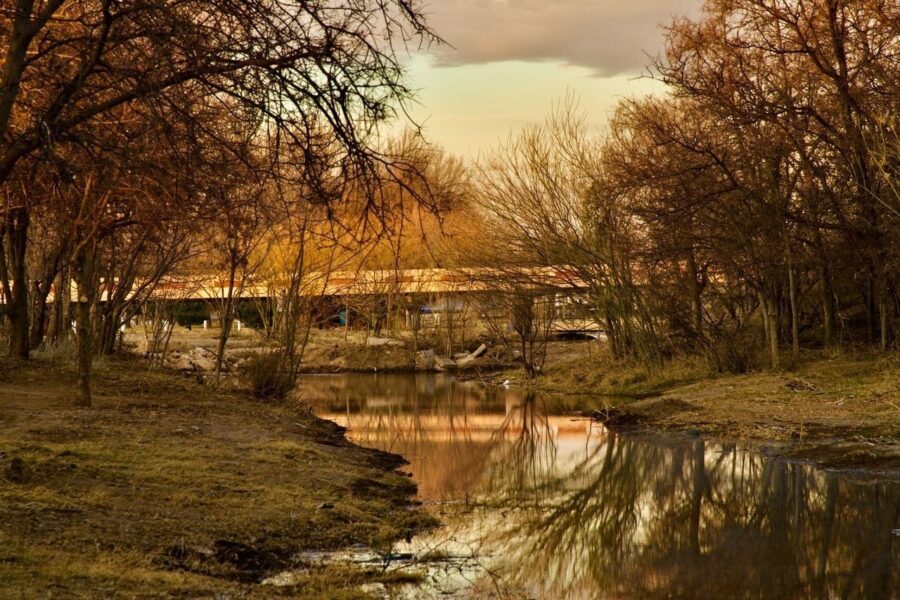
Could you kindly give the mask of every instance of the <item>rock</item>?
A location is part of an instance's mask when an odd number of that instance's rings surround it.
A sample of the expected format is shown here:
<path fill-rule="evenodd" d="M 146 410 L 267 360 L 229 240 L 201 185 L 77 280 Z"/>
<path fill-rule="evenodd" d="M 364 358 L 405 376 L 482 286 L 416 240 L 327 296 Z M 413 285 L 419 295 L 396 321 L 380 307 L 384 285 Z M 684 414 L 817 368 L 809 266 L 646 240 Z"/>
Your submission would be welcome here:
<path fill-rule="evenodd" d="M 201 347 L 197 347 L 189 354 L 189 360 L 197 370 L 206 371 L 213 371 L 215 368 L 215 353 L 207 349 Z M 223 368 L 227 365 L 223 360 Z"/>
<path fill-rule="evenodd" d="M 811 384 L 801 379 L 796 379 L 789 381 L 785 384 L 787 388 L 791 389 L 793 391 L 806 391 L 815 392 L 818 390 Z"/>
<path fill-rule="evenodd" d="M 434 366 L 437 370 L 442 371 L 446 371 L 455 369 L 457 367 L 457 363 L 452 359 L 448 357 L 436 356 L 434 358 Z"/>
<path fill-rule="evenodd" d="M 429 349 L 417 352 L 416 351 L 415 360 L 415 368 L 418 370 L 430 370 L 435 368 L 435 354 L 433 350 Z"/>
<path fill-rule="evenodd" d="M 188 355 L 183 355 L 177 352 L 172 352 L 167 355 L 165 361 L 168 366 L 179 371 L 193 371 L 194 367 Z"/>
<path fill-rule="evenodd" d="M 381 598 L 389 597 L 390 591 L 384 583 L 377 582 L 375 583 L 367 583 L 360 585 L 357 589 L 362 593 L 368 596 L 373 596 Z"/>
<path fill-rule="evenodd" d="M 165 361 L 168 366 L 179 371 L 196 372 L 211 372 L 215 370 L 215 362 L 216 354 L 210 350 L 202 347 L 197 347 L 190 351 L 185 353 L 174 351 L 167 355 Z M 223 371 L 228 371 L 232 369 L 232 365 L 226 360 L 222 366 Z"/>
<path fill-rule="evenodd" d="M 261 581 L 261 585 L 269 585 L 277 587 L 297 586 L 302 579 L 304 572 L 285 571 L 266 578 Z"/>
<path fill-rule="evenodd" d="M 403 341 L 391 338 L 370 337 L 371 336 L 366 339 L 366 346 L 403 346 L 405 345 Z"/>

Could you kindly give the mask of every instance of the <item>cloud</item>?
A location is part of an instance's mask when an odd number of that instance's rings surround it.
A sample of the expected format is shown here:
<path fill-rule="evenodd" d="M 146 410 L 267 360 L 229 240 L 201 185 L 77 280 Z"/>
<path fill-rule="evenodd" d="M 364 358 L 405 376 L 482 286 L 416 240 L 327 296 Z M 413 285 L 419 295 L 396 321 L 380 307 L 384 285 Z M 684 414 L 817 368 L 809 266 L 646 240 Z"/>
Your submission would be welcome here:
<path fill-rule="evenodd" d="M 660 25 L 668 23 L 674 15 L 696 14 L 701 0 L 432 0 L 426 8 L 430 24 L 449 45 L 431 51 L 439 65 L 477 64 L 509 60 L 537 61 L 550 60 L 587 67 L 598 75 L 607 76 L 640 70 L 647 62 L 646 54 L 655 55 L 662 46 L 663 36 Z"/>

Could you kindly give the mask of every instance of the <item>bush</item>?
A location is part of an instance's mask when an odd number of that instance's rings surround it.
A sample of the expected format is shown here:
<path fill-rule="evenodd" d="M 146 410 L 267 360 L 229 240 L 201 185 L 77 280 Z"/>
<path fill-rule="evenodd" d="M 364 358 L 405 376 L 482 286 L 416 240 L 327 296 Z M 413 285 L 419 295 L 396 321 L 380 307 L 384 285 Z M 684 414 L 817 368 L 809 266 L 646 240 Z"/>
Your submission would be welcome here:
<path fill-rule="evenodd" d="M 246 302 L 239 302 L 237 308 L 237 318 L 246 326 L 255 329 L 263 329 L 265 324 L 259 306 L 254 302 L 244 301 Z M 271 323 L 271 310 L 266 306 L 267 320 Z"/>
<path fill-rule="evenodd" d="M 74 337 L 70 335 L 61 339 L 55 343 L 46 342 L 39 348 L 35 350 L 34 355 L 42 358 L 56 364 L 67 363 L 72 362 L 76 354 L 76 346 Z"/>
<path fill-rule="evenodd" d="M 285 368 L 283 356 L 280 351 L 270 351 L 255 355 L 247 359 L 242 366 L 242 372 L 249 382 L 253 395 L 259 399 L 270 400 L 283 400 L 294 387 L 295 381 L 289 370 Z"/>
<path fill-rule="evenodd" d="M 207 304 L 202 301 L 177 302 L 173 308 L 173 314 L 175 322 L 180 326 L 184 327 L 196 325 L 201 325 L 203 321 L 209 319 L 209 310 Z"/>
<path fill-rule="evenodd" d="M 760 366 L 764 350 L 761 339 L 758 332 L 745 329 L 731 335 L 722 335 L 712 338 L 706 348 L 706 353 L 711 366 L 716 372 L 721 373 L 739 374 L 749 372 Z"/>

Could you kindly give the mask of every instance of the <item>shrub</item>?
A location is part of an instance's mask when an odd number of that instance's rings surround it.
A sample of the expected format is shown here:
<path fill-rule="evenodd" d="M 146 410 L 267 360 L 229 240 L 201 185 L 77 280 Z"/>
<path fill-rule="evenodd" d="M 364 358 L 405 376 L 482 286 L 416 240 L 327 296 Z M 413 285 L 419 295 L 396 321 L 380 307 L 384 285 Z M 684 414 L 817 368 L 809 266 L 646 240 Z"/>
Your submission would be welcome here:
<path fill-rule="evenodd" d="M 239 302 L 237 308 L 237 318 L 246 326 L 255 329 L 263 329 L 265 325 L 263 319 L 263 315 L 260 311 L 260 307 L 254 302 L 244 301 L 246 302 Z M 270 308 L 267 303 L 265 308 L 266 316 L 266 320 L 271 322 L 272 317 Z"/>
<path fill-rule="evenodd" d="M 52 363 L 57 364 L 67 363 L 72 361 L 76 354 L 76 350 L 75 341 L 73 336 L 67 336 L 54 343 L 46 342 L 39 348 L 35 350 L 34 355 L 42 358 Z"/>
<path fill-rule="evenodd" d="M 280 400 L 285 398 L 295 385 L 295 378 L 286 367 L 282 353 L 276 350 L 257 354 L 247 359 L 242 366 L 242 372 L 248 381 L 252 392 L 255 397 L 266 400 Z"/>
<path fill-rule="evenodd" d="M 730 335 L 720 335 L 711 339 L 706 346 L 706 353 L 711 366 L 717 373 L 746 373 L 758 367 L 762 362 L 761 357 L 764 353 L 759 333 L 745 329 Z"/>
<path fill-rule="evenodd" d="M 175 322 L 180 326 L 185 327 L 189 325 L 201 325 L 203 321 L 209 319 L 209 309 L 206 303 L 202 301 L 190 301 L 177 303 L 173 308 L 173 314 Z"/>

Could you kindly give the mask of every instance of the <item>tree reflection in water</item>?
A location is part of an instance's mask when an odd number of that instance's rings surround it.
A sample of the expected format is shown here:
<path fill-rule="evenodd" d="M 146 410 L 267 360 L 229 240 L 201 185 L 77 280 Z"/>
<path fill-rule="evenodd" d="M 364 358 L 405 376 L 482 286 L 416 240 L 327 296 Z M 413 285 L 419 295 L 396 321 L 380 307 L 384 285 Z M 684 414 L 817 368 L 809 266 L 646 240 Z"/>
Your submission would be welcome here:
<path fill-rule="evenodd" d="M 448 502 L 462 500 L 469 509 L 442 516 L 448 526 L 420 544 L 442 547 L 461 542 L 476 547 L 495 594 L 548 598 L 896 598 L 900 563 L 900 538 L 892 532 L 900 527 L 900 485 L 895 481 L 819 471 L 808 465 L 770 459 L 756 453 L 697 439 L 615 434 L 596 425 L 559 416 L 559 400 L 432 378 L 394 377 L 375 381 L 338 378 L 336 388 L 311 394 L 327 404 L 321 412 L 330 415 L 338 402 L 344 405 L 343 418 L 355 440 L 408 456 L 423 498 Z"/>

